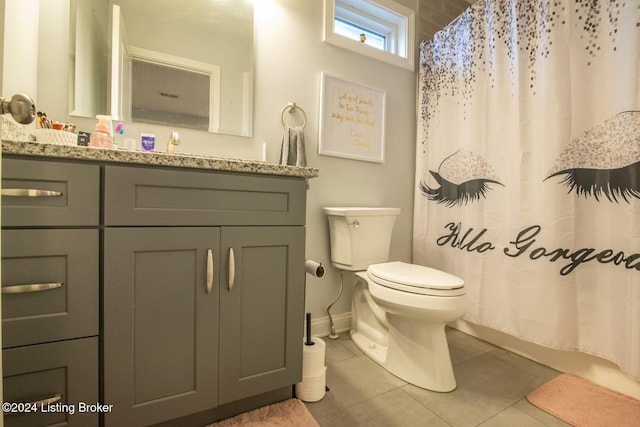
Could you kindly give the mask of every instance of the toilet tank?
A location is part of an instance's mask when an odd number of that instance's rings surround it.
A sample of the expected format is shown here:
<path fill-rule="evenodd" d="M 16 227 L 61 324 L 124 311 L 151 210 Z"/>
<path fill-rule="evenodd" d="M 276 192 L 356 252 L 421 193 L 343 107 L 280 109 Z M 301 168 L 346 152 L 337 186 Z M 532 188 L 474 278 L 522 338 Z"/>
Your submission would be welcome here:
<path fill-rule="evenodd" d="M 328 216 L 331 247 L 331 261 L 335 267 L 345 270 L 359 271 L 366 270 L 372 264 L 388 261 L 391 238 L 394 223 L 401 210 L 397 208 L 342 207 L 324 207 L 324 213 Z"/>

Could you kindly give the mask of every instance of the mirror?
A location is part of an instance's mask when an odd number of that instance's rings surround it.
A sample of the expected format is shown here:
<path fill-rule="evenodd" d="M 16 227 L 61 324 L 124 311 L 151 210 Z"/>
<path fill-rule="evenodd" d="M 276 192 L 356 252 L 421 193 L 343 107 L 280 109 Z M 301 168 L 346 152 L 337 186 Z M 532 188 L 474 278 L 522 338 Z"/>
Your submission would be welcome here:
<path fill-rule="evenodd" d="M 110 44 L 108 38 L 110 32 L 109 25 L 109 4 L 104 0 L 71 0 L 69 15 L 69 114 L 82 117 L 94 117 L 99 114 L 106 115 L 110 114 L 108 97 L 109 93 L 108 84 L 109 80 Z M 48 19 L 49 13 L 40 13 L 40 31 L 46 31 L 44 35 L 54 34 L 57 30 L 53 28 L 46 28 L 53 23 Z M 46 71 L 41 63 L 56 64 L 55 58 L 49 58 L 43 61 L 47 54 L 43 49 L 39 48 L 38 62 L 39 66 L 39 74 Z M 38 94 L 41 92 L 42 81 L 39 76 L 38 88 Z M 39 47 L 43 44 L 44 40 L 40 36 Z"/>
<path fill-rule="evenodd" d="M 66 72 L 55 69 L 67 67 L 69 115 L 94 118 L 96 114 L 110 114 L 117 120 L 166 125 L 175 128 L 189 128 L 235 135 L 252 136 L 253 92 L 253 8 L 249 0 L 159 0 L 155 1 L 123 0 L 66 0 L 54 2 L 40 2 L 37 108 L 55 110 L 54 104 L 63 99 L 59 82 L 51 86 L 50 80 L 64 76 Z M 61 40 L 68 37 L 68 61 L 50 40 Z M 66 3 L 66 23 L 54 18 L 61 15 L 60 5 Z"/>

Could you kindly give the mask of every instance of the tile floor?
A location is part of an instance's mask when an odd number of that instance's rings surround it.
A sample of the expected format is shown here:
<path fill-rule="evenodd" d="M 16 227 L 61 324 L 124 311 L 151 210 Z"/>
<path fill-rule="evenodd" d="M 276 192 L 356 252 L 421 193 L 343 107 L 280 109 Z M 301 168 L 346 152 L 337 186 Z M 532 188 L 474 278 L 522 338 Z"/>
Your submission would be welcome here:
<path fill-rule="evenodd" d="M 447 335 L 457 383 L 457 389 L 449 393 L 430 392 L 411 385 L 387 372 L 361 352 L 351 340 L 348 333 L 343 333 L 338 340 L 324 339 L 326 343 L 327 385 L 330 389 L 321 401 L 305 404 L 322 427 L 427 426 L 440 427 L 455 426 L 512 427 L 569 426 L 563 422 L 530 404 L 526 399 L 526 394 L 559 374 L 557 371 L 453 329 L 447 328 Z"/>

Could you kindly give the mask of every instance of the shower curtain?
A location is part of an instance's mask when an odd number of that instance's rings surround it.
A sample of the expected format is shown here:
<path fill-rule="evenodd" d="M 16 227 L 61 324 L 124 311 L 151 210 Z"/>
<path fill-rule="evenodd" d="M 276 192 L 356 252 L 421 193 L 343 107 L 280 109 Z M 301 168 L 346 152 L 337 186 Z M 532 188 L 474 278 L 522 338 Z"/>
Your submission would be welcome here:
<path fill-rule="evenodd" d="M 640 380 L 640 0 L 480 0 L 430 41 L 421 43 L 414 223 L 414 262 L 448 271 L 464 279 L 469 304 L 465 319 L 547 347 L 590 353 L 613 361 L 628 375 Z"/>

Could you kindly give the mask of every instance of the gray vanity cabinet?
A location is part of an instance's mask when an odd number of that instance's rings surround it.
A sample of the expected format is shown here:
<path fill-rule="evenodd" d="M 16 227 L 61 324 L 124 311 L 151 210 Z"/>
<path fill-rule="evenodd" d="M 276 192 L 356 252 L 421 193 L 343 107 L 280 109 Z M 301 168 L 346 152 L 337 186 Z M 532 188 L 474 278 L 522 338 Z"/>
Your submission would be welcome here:
<path fill-rule="evenodd" d="M 306 186 L 305 178 L 143 165 L 127 166 L 105 161 L 59 160 L 25 155 L 2 158 L 2 246 L 3 382 L 5 402 L 51 402 L 67 405 L 62 411 L 4 417 L 5 425 L 68 425 L 141 426 L 165 422 L 172 425 L 200 425 L 290 397 L 293 385 L 301 379 L 305 273 L 304 269 Z M 107 411 L 80 411 L 80 406 L 99 403 L 107 406 Z"/>
<path fill-rule="evenodd" d="M 146 425 L 166 421 L 233 403 L 248 398 L 291 386 L 301 379 L 302 345 L 304 313 L 304 221 L 306 182 L 301 179 L 215 172 L 105 166 L 104 289 L 104 401 L 114 404 L 114 411 L 105 416 L 105 426 Z"/>

